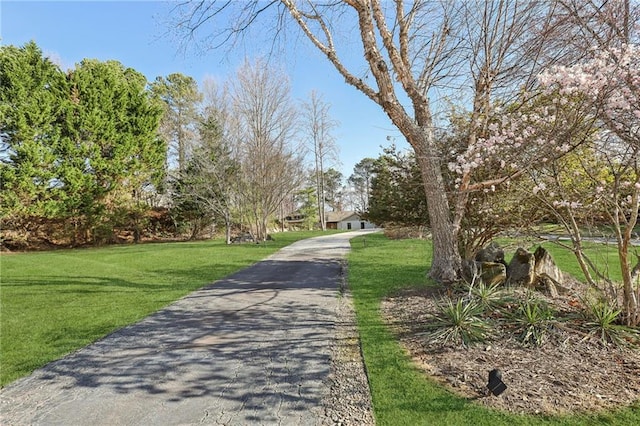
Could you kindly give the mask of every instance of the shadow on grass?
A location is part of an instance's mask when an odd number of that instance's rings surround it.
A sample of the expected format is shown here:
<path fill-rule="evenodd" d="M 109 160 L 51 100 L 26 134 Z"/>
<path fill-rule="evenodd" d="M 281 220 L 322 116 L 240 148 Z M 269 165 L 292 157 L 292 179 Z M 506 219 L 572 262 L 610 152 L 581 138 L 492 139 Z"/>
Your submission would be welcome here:
<path fill-rule="evenodd" d="M 71 276 L 39 275 L 35 278 L 30 277 L 24 278 L 12 278 L 8 281 L 3 281 L 2 286 L 6 288 L 14 287 L 18 290 L 20 295 L 29 294 L 29 287 L 42 289 L 39 293 L 51 291 L 50 287 L 58 287 L 54 290 L 59 293 L 90 293 L 107 292 L 111 288 L 117 288 L 147 290 L 193 290 L 203 286 L 210 282 L 211 277 L 224 276 L 236 271 L 247 264 L 239 261 L 230 263 L 218 264 L 213 263 L 206 266 L 182 268 L 159 269 L 152 272 L 140 271 L 132 271 L 142 277 L 135 279 L 125 279 L 114 276 L 105 276 L 77 275 Z"/>

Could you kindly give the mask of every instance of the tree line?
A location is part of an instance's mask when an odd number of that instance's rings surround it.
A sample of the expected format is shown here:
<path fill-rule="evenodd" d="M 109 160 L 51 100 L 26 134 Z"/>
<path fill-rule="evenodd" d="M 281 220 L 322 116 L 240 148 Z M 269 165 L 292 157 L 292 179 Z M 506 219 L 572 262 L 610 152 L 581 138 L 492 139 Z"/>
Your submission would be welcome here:
<path fill-rule="evenodd" d="M 293 101 L 286 74 L 261 61 L 245 62 L 229 80 L 219 84 L 208 79 L 200 89 L 194 78 L 176 73 L 148 82 L 142 74 L 115 61 L 84 60 L 66 73 L 45 56 L 34 41 L 21 47 L 9 46 L 0 47 L 0 160 L 2 232 L 3 246 L 21 248 L 34 244 L 73 246 L 116 242 L 124 239 L 138 241 L 145 236 L 195 238 L 212 229 L 224 229 L 229 242 L 233 232 L 250 233 L 255 240 L 265 240 L 270 229 L 284 226 L 285 218 L 297 210 L 305 214 L 305 227 L 323 226 L 325 209 L 343 209 L 345 193 L 342 174 L 336 170 L 339 160 L 333 131 L 340 124 L 331 118 L 330 105 L 315 91 L 306 102 Z"/>

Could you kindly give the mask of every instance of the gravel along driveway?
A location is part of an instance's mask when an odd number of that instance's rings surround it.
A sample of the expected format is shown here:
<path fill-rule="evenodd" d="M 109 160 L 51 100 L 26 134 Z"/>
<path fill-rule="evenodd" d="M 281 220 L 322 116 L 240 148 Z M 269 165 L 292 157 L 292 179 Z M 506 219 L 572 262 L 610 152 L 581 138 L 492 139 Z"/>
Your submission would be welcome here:
<path fill-rule="evenodd" d="M 370 231 L 355 231 L 310 239 L 295 243 L 257 264 L 191 294 L 136 324 L 124 328 L 11 384 L 0 391 L 0 425 L 180 425 L 201 424 L 248 425 L 284 425 L 373 424 L 369 392 L 348 297 L 339 297 L 343 277 L 344 255 L 349 251 L 349 239 Z"/>

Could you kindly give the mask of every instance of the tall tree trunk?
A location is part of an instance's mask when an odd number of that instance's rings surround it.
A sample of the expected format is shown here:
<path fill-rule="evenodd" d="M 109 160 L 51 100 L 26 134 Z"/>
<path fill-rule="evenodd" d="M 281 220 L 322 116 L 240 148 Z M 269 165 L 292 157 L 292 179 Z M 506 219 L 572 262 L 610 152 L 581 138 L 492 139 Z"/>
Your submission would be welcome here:
<path fill-rule="evenodd" d="M 319 162 L 319 170 L 318 181 L 319 187 L 317 199 L 318 203 L 318 208 L 320 227 L 322 231 L 326 231 L 325 208 L 325 192 L 324 171 L 324 167 L 322 157 L 320 157 Z"/>
<path fill-rule="evenodd" d="M 322 231 L 326 230 L 326 224 L 324 218 L 324 199 L 323 176 L 323 172 L 321 158 L 318 152 L 317 143 L 314 144 L 315 158 L 315 167 L 316 189 L 318 220 Z"/>
<path fill-rule="evenodd" d="M 429 276 L 434 279 L 441 282 L 452 282 L 458 280 L 461 267 L 461 258 L 459 252 L 444 181 L 441 169 L 440 160 L 434 145 L 433 129 L 424 129 L 413 139 L 411 144 L 416 152 L 416 156 L 420 166 L 432 231 L 433 249 L 433 256 Z"/>
<path fill-rule="evenodd" d="M 231 245 L 231 220 L 230 213 L 229 211 L 225 211 L 224 215 L 225 225 L 225 240 L 227 245 Z"/>
<path fill-rule="evenodd" d="M 458 248 L 457 234 L 453 221 L 440 161 L 440 153 L 435 143 L 434 127 L 428 98 L 415 92 L 412 101 L 415 113 L 415 120 L 409 117 L 398 101 L 391 94 L 387 93 L 388 99 L 380 95 L 380 104 L 391 120 L 403 134 L 414 150 L 420 168 L 427 204 L 432 235 L 433 247 L 432 263 L 429 272 L 429 277 L 439 282 L 450 283 L 459 280 L 462 260 Z M 388 88 L 392 86 L 389 81 L 379 86 Z"/>

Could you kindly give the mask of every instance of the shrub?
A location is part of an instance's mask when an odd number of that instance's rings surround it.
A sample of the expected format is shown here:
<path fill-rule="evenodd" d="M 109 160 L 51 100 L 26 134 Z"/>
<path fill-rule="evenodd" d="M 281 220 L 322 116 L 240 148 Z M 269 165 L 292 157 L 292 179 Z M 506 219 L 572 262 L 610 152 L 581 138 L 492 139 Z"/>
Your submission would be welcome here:
<path fill-rule="evenodd" d="M 640 339 L 640 331 L 636 329 L 619 324 L 621 320 L 621 310 L 617 309 L 605 300 L 584 300 L 585 309 L 581 312 L 584 320 L 583 326 L 587 329 L 587 334 L 586 338 L 596 338 L 604 345 L 612 344 L 616 346 L 622 346 L 629 345 L 638 346 Z"/>
<path fill-rule="evenodd" d="M 488 285 L 481 281 L 474 285 L 468 285 L 467 289 L 468 297 L 477 302 L 484 311 L 490 311 L 504 305 L 508 299 L 508 298 L 504 289 L 500 284 Z"/>
<path fill-rule="evenodd" d="M 480 342 L 486 340 L 491 328 L 489 323 L 481 317 L 483 310 L 482 306 L 474 300 L 467 300 L 460 298 L 455 302 L 450 298 L 446 298 L 443 303 L 439 304 L 433 323 L 428 326 L 429 341 L 432 343 L 443 345 L 454 344 L 461 344 L 465 347 L 474 342 Z"/>
<path fill-rule="evenodd" d="M 554 317 L 553 312 L 546 303 L 531 296 L 527 295 L 519 304 L 513 319 L 519 332 L 520 341 L 525 345 L 542 346 L 546 339 L 547 334 L 553 323 Z"/>

